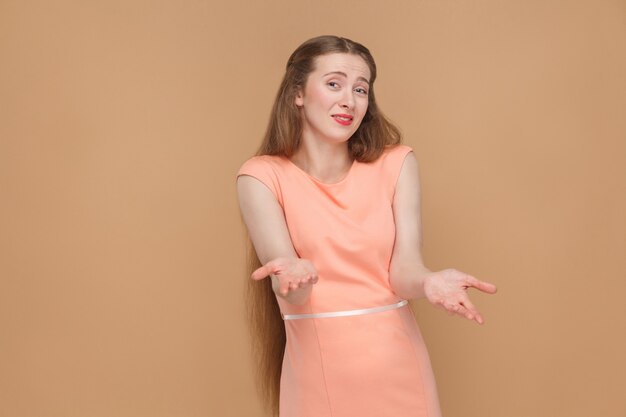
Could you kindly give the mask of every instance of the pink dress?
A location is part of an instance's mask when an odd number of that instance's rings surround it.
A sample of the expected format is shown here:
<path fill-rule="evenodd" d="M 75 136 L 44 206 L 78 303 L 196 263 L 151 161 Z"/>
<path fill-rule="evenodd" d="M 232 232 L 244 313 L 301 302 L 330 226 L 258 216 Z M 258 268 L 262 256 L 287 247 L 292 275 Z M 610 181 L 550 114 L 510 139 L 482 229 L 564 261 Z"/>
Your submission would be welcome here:
<path fill-rule="evenodd" d="M 310 300 L 303 306 L 292 305 L 277 296 L 282 315 L 331 312 L 370 308 L 393 304 L 403 300 L 392 291 L 389 282 L 389 269 L 395 237 L 395 228 L 392 205 L 395 186 L 404 158 L 413 148 L 400 144 L 386 149 L 380 158 L 370 163 L 354 162 L 345 178 L 336 183 L 326 184 L 311 176 L 284 157 L 265 155 L 253 157 L 244 162 L 237 175 L 249 175 L 258 179 L 270 189 L 283 209 L 292 242 L 299 257 L 310 260 L 317 269 L 319 280 L 313 287 Z M 440 417 L 440 412 L 435 381 L 426 347 L 410 305 L 379 312 L 343 317 L 304 318 L 284 321 L 287 339 L 280 384 L 280 417 Z"/>

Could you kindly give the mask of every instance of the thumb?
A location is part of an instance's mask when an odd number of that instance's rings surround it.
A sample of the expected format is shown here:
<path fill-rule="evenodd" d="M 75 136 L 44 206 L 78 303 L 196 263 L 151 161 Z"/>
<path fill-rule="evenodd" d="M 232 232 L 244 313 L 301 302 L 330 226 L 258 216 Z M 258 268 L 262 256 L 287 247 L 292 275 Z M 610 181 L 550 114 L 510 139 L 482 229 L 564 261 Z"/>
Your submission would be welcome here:
<path fill-rule="evenodd" d="M 263 279 L 273 273 L 276 272 L 277 268 L 270 262 L 268 262 L 268 263 L 264 265 L 257 269 L 252 273 L 251 278 L 255 280 L 259 280 Z"/>
<path fill-rule="evenodd" d="M 487 293 L 494 294 L 497 292 L 497 287 L 493 284 L 488 282 L 482 281 L 477 280 L 472 286 L 482 291 Z"/>

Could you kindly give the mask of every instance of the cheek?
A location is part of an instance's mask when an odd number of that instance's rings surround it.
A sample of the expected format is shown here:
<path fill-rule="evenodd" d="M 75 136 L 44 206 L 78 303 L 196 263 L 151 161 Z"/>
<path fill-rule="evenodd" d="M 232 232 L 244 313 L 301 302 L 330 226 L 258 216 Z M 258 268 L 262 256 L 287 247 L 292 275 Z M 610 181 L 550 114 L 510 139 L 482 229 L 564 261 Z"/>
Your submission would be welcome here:
<path fill-rule="evenodd" d="M 365 115 L 367 111 L 369 106 L 369 102 L 366 100 L 365 100 L 361 108 L 361 113 L 362 117 L 365 116 Z"/>
<path fill-rule="evenodd" d="M 309 94 L 309 102 L 315 106 L 326 107 L 332 102 L 332 98 L 330 94 L 322 89 L 312 89 Z"/>

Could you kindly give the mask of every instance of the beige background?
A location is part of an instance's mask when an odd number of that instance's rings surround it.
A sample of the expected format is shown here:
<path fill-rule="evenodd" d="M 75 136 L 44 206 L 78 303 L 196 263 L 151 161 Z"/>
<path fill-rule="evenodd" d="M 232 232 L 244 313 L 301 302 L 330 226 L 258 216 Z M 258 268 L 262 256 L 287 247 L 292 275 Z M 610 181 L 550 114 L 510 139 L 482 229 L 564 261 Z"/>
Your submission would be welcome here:
<path fill-rule="evenodd" d="M 403 130 L 406 143 L 415 148 L 422 172 L 425 257 L 430 268 L 456 267 L 499 285 L 498 296 L 472 295 L 487 320 L 482 327 L 417 302 L 416 309 L 432 358 L 445 417 L 626 416 L 625 384 L 626 318 L 626 3 L 622 1 L 321 1 L 214 2 L 202 1 L 4 1 L 0 2 L 0 412 L 1 417 L 60 416 L 262 416 L 252 383 L 241 297 L 244 279 L 244 236 L 235 193 L 235 172 L 259 145 L 287 56 L 304 40 L 320 34 L 340 34 L 366 44 L 377 59 L 380 75 L 376 88 L 381 107 Z"/>

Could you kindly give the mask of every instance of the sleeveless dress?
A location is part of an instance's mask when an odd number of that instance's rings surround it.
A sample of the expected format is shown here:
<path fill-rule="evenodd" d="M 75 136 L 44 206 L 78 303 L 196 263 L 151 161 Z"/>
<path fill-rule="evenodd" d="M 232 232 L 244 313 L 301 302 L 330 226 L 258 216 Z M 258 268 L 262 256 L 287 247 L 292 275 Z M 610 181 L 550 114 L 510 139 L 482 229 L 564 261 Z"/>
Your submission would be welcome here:
<path fill-rule="evenodd" d="M 354 161 L 347 175 L 340 182 L 329 184 L 321 182 L 298 167 L 286 157 L 270 155 L 253 156 L 243 163 L 236 175 L 252 175 L 270 189 L 283 209 L 292 242 L 298 256 L 310 260 L 318 272 L 318 281 L 313 287 L 309 301 L 302 306 L 293 305 L 276 296 L 282 315 L 321 313 L 370 308 L 394 304 L 403 300 L 393 292 L 389 282 L 389 269 L 395 238 L 395 227 L 392 206 L 395 187 L 404 159 L 413 148 L 401 144 L 388 147 L 376 161 L 368 163 Z M 437 417 L 441 416 L 435 381 L 426 347 L 411 308 L 408 304 L 401 307 L 363 315 L 285 320 L 286 342 L 280 385 L 280 417 Z"/>

